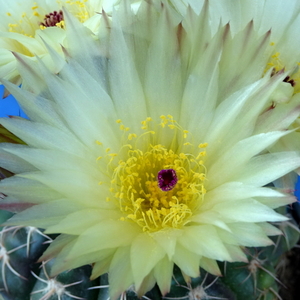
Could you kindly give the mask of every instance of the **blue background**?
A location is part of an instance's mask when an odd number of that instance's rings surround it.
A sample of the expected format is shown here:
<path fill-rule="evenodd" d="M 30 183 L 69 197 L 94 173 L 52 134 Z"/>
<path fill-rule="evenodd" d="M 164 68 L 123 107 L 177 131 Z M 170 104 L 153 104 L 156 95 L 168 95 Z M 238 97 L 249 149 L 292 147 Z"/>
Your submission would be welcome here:
<path fill-rule="evenodd" d="M 300 177 L 298 177 L 298 181 L 295 188 L 295 193 L 294 193 L 297 197 L 299 202 L 300 200 Z"/>
<path fill-rule="evenodd" d="M 17 116 L 26 117 L 26 116 L 22 110 L 20 108 L 16 100 L 11 95 L 4 99 L 3 100 L 3 95 L 4 89 L 2 85 L 0 87 L 0 96 L 1 94 L 0 101 L 0 117 L 8 117 L 8 115 L 12 115 Z M 295 194 L 297 197 L 299 202 L 300 198 L 300 180 L 298 180 L 298 181 L 295 188 Z"/>
<path fill-rule="evenodd" d="M 17 116 L 26 117 L 26 116 L 22 110 L 20 108 L 13 96 L 11 96 L 11 95 L 4 99 L 3 98 L 4 88 L 2 84 L 0 87 L 0 117 L 8 117 L 8 115 L 12 115 Z"/>

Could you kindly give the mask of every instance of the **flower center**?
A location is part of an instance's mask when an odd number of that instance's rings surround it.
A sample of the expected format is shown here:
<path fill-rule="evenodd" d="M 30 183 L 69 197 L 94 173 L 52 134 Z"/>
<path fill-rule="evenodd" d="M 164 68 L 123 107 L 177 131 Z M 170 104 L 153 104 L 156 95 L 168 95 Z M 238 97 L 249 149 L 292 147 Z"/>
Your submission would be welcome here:
<path fill-rule="evenodd" d="M 272 71 L 271 76 L 272 76 L 280 71 L 285 68 L 285 64 L 284 63 L 280 57 L 280 52 L 275 52 L 270 58 L 268 63 L 267 64 L 265 69 L 264 72 L 265 74 L 272 67 Z M 298 93 L 300 92 L 300 88 L 299 84 L 297 84 L 300 80 L 300 70 L 299 66 L 300 64 L 298 61 L 298 66 L 295 70 L 291 75 L 286 77 L 283 81 L 289 83 L 293 88 L 294 86 L 294 93 Z M 271 46 L 274 46 L 274 43 L 271 43 Z"/>
<path fill-rule="evenodd" d="M 152 119 L 148 117 L 148 121 L 142 121 L 142 128 L 145 132 L 139 136 L 135 134 L 128 133 L 129 129 L 121 124 L 120 128 L 126 132 L 128 137 L 119 154 L 109 154 L 109 166 L 112 170 L 112 179 L 110 183 L 110 189 L 112 196 L 108 201 L 114 200 L 122 215 L 121 220 L 137 223 L 144 231 L 153 232 L 165 228 L 179 228 L 190 222 L 190 218 L 201 203 L 205 192 L 204 183 L 206 179 L 206 171 L 202 160 L 206 153 L 204 149 L 208 144 L 200 144 L 201 151 L 195 150 L 192 144 L 188 142 L 178 144 L 180 140 L 184 141 L 187 137 L 187 131 L 181 129 L 177 123 L 171 118 L 163 119 L 162 126 L 155 130 L 148 130 L 148 123 Z M 169 146 L 159 144 L 157 137 L 161 135 L 161 131 L 168 131 L 167 134 L 172 134 L 174 139 Z"/>
<path fill-rule="evenodd" d="M 40 28 L 43 29 L 47 27 L 57 27 L 64 28 L 64 23 L 63 12 L 61 9 L 59 12 L 55 11 L 51 13 L 46 15 L 44 18 L 44 23 L 43 21 L 40 25 Z"/>
<path fill-rule="evenodd" d="M 155 231 L 165 227 L 170 227 L 177 228 L 188 223 L 188 219 L 192 214 L 198 203 L 199 198 L 204 194 L 204 187 L 203 183 L 205 179 L 204 167 L 195 160 L 193 156 L 182 153 L 178 153 L 159 144 L 151 147 L 147 151 L 135 150 L 130 150 L 126 161 L 121 160 L 115 169 L 114 188 L 117 191 L 114 196 L 118 200 L 120 209 L 125 214 L 125 218 L 133 221 L 137 223 L 146 231 Z"/>
<path fill-rule="evenodd" d="M 158 184 L 159 188 L 163 191 L 169 191 L 173 189 L 178 181 L 176 173 L 174 169 L 165 169 L 167 170 L 162 170 L 158 172 L 157 181 L 158 179 Z"/>
<path fill-rule="evenodd" d="M 300 62 L 297 62 L 298 65 L 292 73 L 283 80 L 283 82 L 289 83 L 293 88 L 293 93 L 295 94 L 300 93 L 300 83 L 299 85 L 300 79 Z M 272 67 L 273 69 L 271 75 L 272 76 L 274 75 L 285 67 L 284 64 L 280 58 L 280 54 L 281 53 L 277 52 L 276 53 L 272 55 L 270 60 L 265 71 Z M 291 126 L 294 129 L 298 132 L 300 132 L 299 126 L 300 124 L 300 117 L 298 117 Z M 272 103 L 271 108 L 270 106 L 271 109 L 275 107 L 277 103 Z"/>
<path fill-rule="evenodd" d="M 62 10 L 58 11 L 54 11 L 45 15 L 46 11 L 44 7 L 38 5 L 35 1 L 32 6 L 28 6 L 24 7 L 25 11 L 21 13 L 21 19 L 20 15 L 16 15 L 16 12 L 8 12 L 5 14 L 9 17 L 8 26 L 8 31 L 18 33 L 33 38 L 37 29 L 44 29 L 50 27 L 55 27 L 64 28 L 64 19 Z M 56 0 L 59 7 L 65 6 L 68 11 L 73 15 L 82 23 L 86 21 L 90 17 L 95 14 L 94 10 L 89 8 L 87 4 L 88 0 L 72 0 L 64 1 Z M 42 20 L 42 15 L 44 17 Z"/>

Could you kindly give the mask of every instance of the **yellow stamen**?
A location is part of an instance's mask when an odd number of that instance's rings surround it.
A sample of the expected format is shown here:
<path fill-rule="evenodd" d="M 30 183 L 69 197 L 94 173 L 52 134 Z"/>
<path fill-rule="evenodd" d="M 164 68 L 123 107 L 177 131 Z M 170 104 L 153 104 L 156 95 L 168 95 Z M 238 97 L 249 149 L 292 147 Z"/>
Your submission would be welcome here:
<path fill-rule="evenodd" d="M 156 130 L 149 130 L 152 119 L 149 117 L 145 120 L 141 122 L 143 130 L 148 129 L 140 135 L 130 133 L 124 137 L 124 143 L 118 153 L 108 153 L 111 148 L 106 148 L 104 157 L 98 156 L 99 166 L 106 163 L 108 165 L 102 167 L 112 173 L 109 189 L 116 204 L 123 216 L 119 220 L 133 222 L 139 225 L 143 231 L 153 232 L 167 227 L 176 228 L 180 228 L 190 222 L 190 218 L 193 213 L 200 205 L 206 192 L 204 186 L 206 179 L 206 170 L 203 164 L 203 160 L 199 161 L 198 155 L 202 157 L 206 155 L 205 151 L 197 152 L 190 140 L 183 144 L 182 149 L 188 149 L 184 145 L 188 145 L 195 155 L 179 151 L 177 145 L 167 147 L 157 142 L 157 136 L 161 136 L 160 131 L 166 131 L 165 134 L 171 133 L 173 137 L 178 135 L 173 132 L 175 130 L 182 134 L 181 137 L 190 132 L 182 129 L 172 116 L 160 116 L 161 122 L 157 125 Z M 158 173 L 162 170 L 166 170 L 171 168 L 176 174 L 178 182 L 170 189 L 161 189 L 158 184 Z M 126 128 L 120 119 L 116 121 L 120 130 L 124 132 Z M 198 148 L 203 148 L 207 147 L 207 143 L 201 143 Z M 158 126 L 163 124 L 168 126 Z"/>

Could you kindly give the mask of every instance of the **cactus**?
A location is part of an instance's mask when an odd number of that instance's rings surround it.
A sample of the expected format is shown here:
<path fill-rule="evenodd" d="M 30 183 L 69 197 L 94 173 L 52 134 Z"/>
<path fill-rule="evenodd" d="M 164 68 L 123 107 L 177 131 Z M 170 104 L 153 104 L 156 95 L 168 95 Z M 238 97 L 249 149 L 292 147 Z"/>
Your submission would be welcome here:
<path fill-rule="evenodd" d="M 47 236 L 39 229 L 32 227 L 3 227 L 0 234 L 0 260 L 1 269 L 0 280 L 0 292 L 4 300 L 71 300 L 75 299 L 98 300 L 105 300 L 109 298 L 109 283 L 107 273 L 96 280 L 90 282 L 89 277 L 91 273 L 92 265 L 85 266 L 72 270 L 64 272 L 52 279 L 49 275 L 53 261 L 38 261 L 40 257 L 55 236 Z M 248 257 L 249 263 L 218 263 L 223 273 L 223 277 L 216 277 L 201 269 L 201 276 L 197 278 L 185 278 L 175 265 L 170 293 L 162 296 L 157 285 L 141 298 L 146 300 L 171 299 L 193 299 L 197 300 L 208 299 L 251 300 L 271 300 L 282 299 L 280 295 L 287 288 L 279 279 L 285 264 L 284 254 L 296 245 L 299 238 L 299 230 L 293 221 L 287 221 L 280 224 L 283 235 L 273 238 L 274 245 L 263 248 L 245 248 L 244 250 Z M 120 299 L 135 300 L 139 299 L 132 288 L 121 295 Z M 13 216 L 11 212 L 0 210 L 0 223 Z"/>
<path fill-rule="evenodd" d="M 218 277 L 211 275 L 203 269 L 200 270 L 201 276 L 194 278 L 189 278 L 176 266 L 174 267 L 171 288 L 168 294 L 162 295 L 157 285 L 143 295 L 137 295 L 134 286 L 120 295 L 120 300 L 136 300 L 141 298 L 146 300 L 171 299 L 186 299 L 190 300 L 213 299 L 242 300 L 268 300 L 283 299 L 281 295 L 286 287 L 282 274 L 286 263 L 285 254 L 296 245 L 299 239 L 299 229 L 292 219 L 277 225 L 284 235 L 273 237 L 274 245 L 263 248 L 243 248 L 248 258 L 248 263 L 241 262 L 235 263 L 219 262 L 219 267 L 222 271 L 222 276 Z M 0 234 L 0 299 L 11 300 L 70 300 L 74 299 L 101 300 L 109 299 L 109 285 L 108 274 L 104 274 L 95 280 L 89 280 L 93 265 L 87 265 L 63 272 L 54 277 L 50 277 L 50 269 L 55 260 L 41 261 L 42 254 L 57 236 L 47 235 L 39 228 L 13 226 L 15 227 L 2 227 Z M 3 136 L 5 142 L 22 143 L 23 142 L 0 126 L 0 143 Z M 0 210 L 0 224 L 9 219 L 14 213 Z M 0 168 L 0 179 L 13 175 L 9 172 Z M 177 38 L 179 39 L 182 26 L 180 24 Z M 5 199 L 6 195 L 0 193 L 0 198 Z M 10 207 L 14 211 L 18 207 Z M 280 213 L 287 214 L 286 210 Z M 248 28 L 252 28 L 251 22 Z"/>

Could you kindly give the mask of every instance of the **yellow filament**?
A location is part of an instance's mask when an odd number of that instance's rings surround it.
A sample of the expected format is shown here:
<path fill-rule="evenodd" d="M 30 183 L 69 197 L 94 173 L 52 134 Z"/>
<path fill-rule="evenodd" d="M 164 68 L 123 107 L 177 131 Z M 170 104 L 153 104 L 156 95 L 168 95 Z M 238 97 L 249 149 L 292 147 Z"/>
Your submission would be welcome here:
<path fill-rule="evenodd" d="M 134 222 L 141 226 L 143 231 L 153 232 L 168 227 L 179 228 L 190 222 L 190 218 L 193 213 L 200 205 L 206 192 L 204 186 L 206 179 L 206 171 L 202 160 L 206 153 L 203 149 L 207 147 L 207 143 L 199 144 L 199 148 L 193 154 L 183 150 L 194 148 L 191 141 L 182 144 L 181 151 L 178 152 L 178 145 L 176 148 L 168 147 L 156 142 L 156 136 L 160 135 L 160 130 L 171 131 L 176 130 L 183 139 L 188 139 L 189 132 L 181 128 L 171 115 L 166 116 L 161 116 L 161 121 L 156 130 L 152 130 L 151 126 L 152 119 L 149 117 L 145 120 L 141 122 L 144 132 L 139 135 L 133 133 L 125 134 L 126 127 L 120 119 L 116 121 L 118 127 L 124 134 L 124 143 L 118 153 L 109 153 L 110 148 L 103 149 L 104 153 L 104 157 L 100 156 L 96 158 L 98 164 L 107 163 L 106 169 L 111 173 L 110 189 L 112 196 L 108 199 L 114 199 L 123 216 L 119 220 Z M 163 191 L 159 188 L 157 178 L 158 172 L 164 169 L 172 169 L 176 172 L 177 182 L 173 189 L 167 191 Z M 103 146 L 98 140 L 96 143 Z M 142 148 L 138 147 L 142 144 Z"/>

